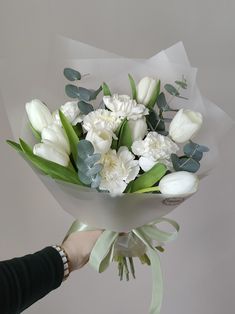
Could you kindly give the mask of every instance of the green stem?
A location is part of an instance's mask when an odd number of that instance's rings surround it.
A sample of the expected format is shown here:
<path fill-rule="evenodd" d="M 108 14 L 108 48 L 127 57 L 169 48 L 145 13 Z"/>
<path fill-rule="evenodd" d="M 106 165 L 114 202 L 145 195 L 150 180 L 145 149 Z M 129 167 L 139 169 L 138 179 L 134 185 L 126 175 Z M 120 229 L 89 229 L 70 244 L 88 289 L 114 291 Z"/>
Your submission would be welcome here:
<path fill-rule="evenodd" d="M 159 186 L 153 186 L 155 187 L 151 187 L 143 189 L 138 190 L 132 193 L 138 193 L 136 194 L 151 192 L 156 191 L 160 191 Z"/>

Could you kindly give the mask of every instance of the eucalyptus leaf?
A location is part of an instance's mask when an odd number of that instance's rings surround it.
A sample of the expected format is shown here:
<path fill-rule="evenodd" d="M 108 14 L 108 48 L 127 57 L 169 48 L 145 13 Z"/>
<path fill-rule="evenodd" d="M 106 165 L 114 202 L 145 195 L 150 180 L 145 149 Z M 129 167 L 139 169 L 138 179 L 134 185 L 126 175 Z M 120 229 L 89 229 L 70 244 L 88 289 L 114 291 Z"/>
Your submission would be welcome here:
<path fill-rule="evenodd" d="M 106 96 L 111 96 L 111 92 L 107 84 L 104 82 L 102 85 L 103 95 Z"/>
<path fill-rule="evenodd" d="M 136 84 L 133 78 L 129 73 L 128 76 L 129 79 L 132 92 L 132 97 L 135 101 L 137 98 L 137 93 Z"/>
<path fill-rule="evenodd" d="M 187 89 L 187 84 L 186 80 L 181 80 L 183 81 L 175 81 L 175 83 L 183 89 Z"/>
<path fill-rule="evenodd" d="M 174 96 L 179 96 L 180 94 L 179 92 L 173 85 L 169 84 L 165 84 L 164 87 L 166 91 L 170 94 Z"/>
<path fill-rule="evenodd" d="M 151 131 L 156 131 L 160 133 L 161 132 L 165 132 L 165 126 L 164 119 L 159 117 L 159 116 L 155 110 L 154 109 L 150 109 L 149 112 L 149 116 L 148 114 L 146 121 L 147 119 L 147 124 L 149 127 Z"/>
<path fill-rule="evenodd" d="M 151 187 L 161 179 L 165 174 L 167 170 L 167 168 L 164 164 L 160 163 L 155 164 L 150 170 L 141 175 L 135 180 L 133 182 L 131 188 L 131 192 L 133 192 L 147 188 Z"/>
<path fill-rule="evenodd" d="M 151 109 L 155 106 L 157 99 L 160 93 L 161 83 L 161 82 L 159 79 L 155 89 L 149 102 L 147 105 L 148 108 Z"/>
<path fill-rule="evenodd" d="M 63 112 L 59 110 L 59 114 L 62 125 L 67 135 L 69 141 L 70 147 L 74 161 L 76 161 L 77 157 L 77 145 L 79 141 L 79 139 L 73 127 L 69 121 L 63 113 Z"/>
<path fill-rule="evenodd" d="M 64 71 L 64 76 L 70 81 L 74 81 L 79 80 L 81 79 L 81 75 L 80 72 L 77 71 L 71 68 L 65 68 Z"/>
<path fill-rule="evenodd" d="M 158 97 L 157 100 L 157 106 L 158 106 L 160 110 L 165 111 L 170 111 L 171 109 L 167 103 L 165 96 L 166 95 L 162 92 L 161 92 Z"/>
<path fill-rule="evenodd" d="M 78 107 L 81 113 L 85 115 L 93 111 L 94 111 L 94 109 L 92 105 L 84 101 L 79 101 L 78 103 Z"/>
<path fill-rule="evenodd" d="M 188 143 L 184 146 L 183 151 L 184 149 L 184 154 L 188 157 L 190 157 L 198 161 L 200 161 L 201 160 L 203 156 L 203 152 L 199 151 L 198 148 L 201 147 L 197 144 L 192 143 Z"/>
<path fill-rule="evenodd" d="M 78 143 L 77 147 L 79 159 L 80 158 L 84 160 L 91 155 L 95 154 L 94 153 L 94 148 L 91 142 L 86 140 L 82 140 Z"/>
<path fill-rule="evenodd" d="M 85 102 L 90 101 L 96 99 L 96 98 L 101 91 L 102 89 L 102 87 L 99 87 L 97 90 L 89 89 L 82 87 L 78 87 L 78 89 L 79 99 L 85 101 Z"/>
<path fill-rule="evenodd" d="M 69 84 L 65 86 L 65 91 L 67 96 L 71 98 L 79 98 L 79 90 L 77 86 L 70 84 Z"/>
<path fill-rule="evenodd" d="M 186 171 L 194 173 L 198 171 L 200 167 L 200 163 L 196 160 L 192 159 L 194 158 L 189 158 L 185 156 L 179 158 L 176 154 L 172 154 L 171 157 L 172 162 L 173 166 L 176 171 Z"/>

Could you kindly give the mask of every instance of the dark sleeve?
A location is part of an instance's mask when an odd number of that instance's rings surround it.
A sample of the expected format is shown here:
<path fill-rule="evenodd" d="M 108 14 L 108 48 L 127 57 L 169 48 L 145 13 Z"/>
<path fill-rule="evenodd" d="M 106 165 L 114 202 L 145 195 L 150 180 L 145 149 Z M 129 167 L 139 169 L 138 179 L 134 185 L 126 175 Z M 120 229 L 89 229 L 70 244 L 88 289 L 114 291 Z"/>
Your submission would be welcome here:
<path fill-rule="evenodd" d="M 0 314 L 7 314 L 20 313 L 25 309 L 44 296 L 61 285 L 64 273 L 63 264 L 61 257 L 55 249 L 51 247 L 47 247 L 40 251 L 23 257 L 22 257 L 0 262 Z"/>

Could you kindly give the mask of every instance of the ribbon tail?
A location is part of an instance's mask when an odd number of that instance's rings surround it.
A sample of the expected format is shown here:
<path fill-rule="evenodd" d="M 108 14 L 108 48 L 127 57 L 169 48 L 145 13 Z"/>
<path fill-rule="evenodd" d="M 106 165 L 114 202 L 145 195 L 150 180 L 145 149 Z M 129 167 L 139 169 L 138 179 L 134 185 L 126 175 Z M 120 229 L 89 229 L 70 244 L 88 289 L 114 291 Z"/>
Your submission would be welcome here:
<path fill-rule="evenodd" d="M 93 231 L 97 230 L 97 228 L 93 228 L 88 226 L 87 224 L 83 223 L 78 220 L 75 220 L 72 224 L 65 237 L 63 241 L 63 242 L 67 239 L 69 235 L 75 232 L 88 231 Z"/>
<path fill-rule="evenodd" d="M 152 276 L 152 297 L 149 314 L 160 314 L 161 307 L 163 298 L 163 281 L 161 268 L 159 255 L 158 254 L 155 250 L 149 248 L 148 253 L 149 258 L 151 262 Z"/>

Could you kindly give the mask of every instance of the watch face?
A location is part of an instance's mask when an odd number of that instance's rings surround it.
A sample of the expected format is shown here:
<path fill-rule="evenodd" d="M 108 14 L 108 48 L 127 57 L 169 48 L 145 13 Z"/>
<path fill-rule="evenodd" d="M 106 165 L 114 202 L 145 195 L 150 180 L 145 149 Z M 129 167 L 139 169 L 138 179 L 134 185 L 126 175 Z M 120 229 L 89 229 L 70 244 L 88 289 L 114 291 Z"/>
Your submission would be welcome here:
<path fill-rule="evenodd" d="M 163 200 L 163 204 L 167 205 L 171 205 L 173 206 L 181 204 L 185 199 L 186 198 L 180 197 L 170 197 L 172 198 L 167 198 Z"/>

